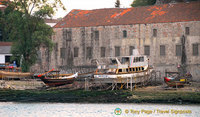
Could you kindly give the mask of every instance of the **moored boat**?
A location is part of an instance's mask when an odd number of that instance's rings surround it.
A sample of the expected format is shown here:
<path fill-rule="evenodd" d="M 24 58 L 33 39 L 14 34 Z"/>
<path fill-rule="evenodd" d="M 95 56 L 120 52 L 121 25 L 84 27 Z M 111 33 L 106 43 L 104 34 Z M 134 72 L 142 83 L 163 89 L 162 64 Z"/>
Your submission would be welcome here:
<path fill-rule="evenodd" d="M 50 72 L 40 75 L 37 76 L 46 84 L 46 85 L 51 87 L 64 85 L 68 84 L 72 84 L 74 82 L 75 78 L 79 77 L 78 76 L 78 72 L 74 74 L 70 74 L 60 75 L 59 76 L 58 71 L 50 71 Z M 46 75 L 44 74 L 53 73 L 51 72 L 56 72 L 56 75 L 50 74 L 52 75 Z"/>
<path fill-rule="evenodd" d="M 170 87 L 178 87 L 186 85 L 184 84 L 189 84 L 190 80 L 191 80 L 192 76 L 190 73 L 184 74 L 186 75 L 181 76 L 179 72 L 166 72 L 166 76 L 164 78 L 165 83 Z"/>
<path fill-rule="evenodd" d="M 147 56 L 143 55 L 140 55 L 137 50 L 133 50 L 133 52 L 134 54 L 130 56 L 112 57 L 108 58 L 108 60 L 104 60 L 104 62 L 103 63 L 97 62 L 98 66 L 98 69 L 94 75 L 94 78 L 99 79 L 117 79 L 126 80 L 126 78 L 133 78 L 145 76 L 148 76 L 153 69 L 150 68 L 148 64 L 148 60 Z"/>

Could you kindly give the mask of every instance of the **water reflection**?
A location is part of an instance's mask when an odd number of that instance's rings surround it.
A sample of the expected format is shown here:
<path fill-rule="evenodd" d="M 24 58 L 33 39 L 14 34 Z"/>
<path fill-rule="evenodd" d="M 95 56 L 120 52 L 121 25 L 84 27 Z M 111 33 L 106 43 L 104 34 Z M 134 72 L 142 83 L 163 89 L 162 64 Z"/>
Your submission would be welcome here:
<path fill-rule="evenodd" d="M 200 115 L 200 106 L 198 105 L 177 105 L 155 104 L 88 104 L 66 103 L 22 103 L 4 102 L 0 102 L 0 116 L 3 117 L 148 117 L 179 117 L 196 117 Z M 192 113 L 175 114 L 170 112 L 172 109 L 175 110 L 191 110 Z M 116 113 L 115 110 L 117 108 L 121 109 L 121 113 Z M 159 110 L 165 112 L 165 113 L 156 112 Z M 166 112 L 169 111 L 169 113 Z M 120 114 L 118 115 L 115 114 Z"/>

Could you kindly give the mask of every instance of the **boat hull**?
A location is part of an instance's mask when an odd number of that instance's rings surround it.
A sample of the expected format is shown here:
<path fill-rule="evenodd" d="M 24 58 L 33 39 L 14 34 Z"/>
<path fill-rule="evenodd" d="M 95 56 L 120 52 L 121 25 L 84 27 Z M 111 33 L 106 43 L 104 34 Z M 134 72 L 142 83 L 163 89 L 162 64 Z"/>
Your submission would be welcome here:
<path fill-rule="evenodd" d="M 48 86 L 52 86 L 50 87 L 55 86 L 59 86 L 68 84 L 72 84 L 73 83 L 75 78 L 59 79 L 47 78 L 41 78 L 41 80 Z"/>
<path fill-rule="evenodd" d="M 177 80 L 171 78 L 165 77 L 164 80 L 166 84 L 170 87 L 176 87 L 183 86 L 187 83 L 187 79 L 183 79 L 185 78 Z"/>
<path fill-rule="evenodd" d="M 32 77 L 32 74 L 30 73 L 16 72 L 0 71 L 0 78 L 21 78 L 28 77 Z"/>

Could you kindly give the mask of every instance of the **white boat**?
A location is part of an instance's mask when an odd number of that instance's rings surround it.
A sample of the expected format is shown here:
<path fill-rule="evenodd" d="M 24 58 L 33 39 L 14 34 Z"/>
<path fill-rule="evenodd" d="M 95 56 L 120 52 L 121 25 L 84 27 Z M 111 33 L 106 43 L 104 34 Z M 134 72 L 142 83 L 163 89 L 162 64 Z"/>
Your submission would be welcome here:
<path fill-rule="evenodd" d="M 98 67 L 98 69 L 94 75 L 94 78 L 101 78 L 105 79 L 108 78 L 113 79 L 122 78 L 120 79 L 127 78 L 134 78 L 138 77 L 145 76 L 149 75 L 152 70 L 151 68 L 150 70 L 148 63 L 149 59 L 144 55 L 140 55 L 136 49 L 134 50 L 133 51 L 133 55 L 129 56 L 113 57 L 107 58 L 107 60 L 99 60 L 97 61 Z"/>

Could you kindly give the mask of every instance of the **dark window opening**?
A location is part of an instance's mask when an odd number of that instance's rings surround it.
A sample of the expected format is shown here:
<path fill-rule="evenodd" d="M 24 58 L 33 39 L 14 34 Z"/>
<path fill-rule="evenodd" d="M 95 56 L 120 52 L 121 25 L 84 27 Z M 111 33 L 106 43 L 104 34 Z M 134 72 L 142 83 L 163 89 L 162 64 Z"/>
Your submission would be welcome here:
<path fill-rule="evenodd" d="M 190 34 L 190 28 L 189 27 L 185 27 L 185 34 L 188 35 Z"/>
<path fill-rule="evenodd" d="M 134 49 L 136 48 L 133 46 L 129 46 L 129 55 L 130 55 L 134 54 L 131 52 L 133 52 L 133 48 Z"/>
<path fill-rule="evenodd" d="M 133 71 L 135 71 L 135 68 L 133 68 Z"/>
<path fill-rule="evenodd" d="M 132 68 L 129 68 L 129 71 L 132 71 Z"/>
<path fill-rule="evenodd" d="M 101 47 L 101 57 L 105 57 L 105 51 L 106 51 L 105 47 Z"/>
<path fill-rule="evenodd" d="M 95 32 L 95 39 L 98 40 L 99 38 L 99 31 L 95 31 L 94 34 Z"/>
<path fill-rule="evenodd" d="M 10 59 L 11 61 L 11 56 L 5 56 L 5 63 L 10 63 L 11 62 Z"/>
<path fill-rule="evenodd" d="M 72 32 L 73 31 L 69 30 L 64 29 L 63 32 L 63 39 L 69 41 L 73 40 L 72 39 Z"/>
<path fill-rule="evenodd" d="M 77 47 L 75 47 L 74 50 L 74 57 L 78 57 L 79 52 L 79 48 Z"/>
<path fill-rule="evenodd" d="M 119 46 L 115 46 L 115 56 L 120 56 L 120 47 Z"/>
<path fill-rule="evenodd" d="M 91 47 L 87 47 L 87 52 L 86 57 L 89 59 L 93 58 L 92 57 L 92 48 Z"/>
<path fill-rule="evenodd" d="M 160 56 L 165 56 L 165 45 L 160 45 Z"/>
<path fill-rule="evenodd" d="M 126 72 L 128 72 L 128 68 L 127 67 Z"/>
<path fill-rule="evenodd" d="M 182 54 L 181 55 L 182 51 L 181 53 L 182 49 L 182 46 L 180 45 L 176 45 L 176 56 L 181 56 Z"/>
<path fill-rule="evenodd" d="M 144 67 L 142 67 L 142 70 L 144 70 Z"/>
<path fill-rule="evenodd" d="M 122 72 L 122 69 L 119 69 L 118 73 L 119 71 L 119 73 Z"/>
<path fill-rule="evenodd" d="M 157 29 L 153 29 L 153 37 L 157 37 Z"/>
<path fill-rule="evenodd" d="M 123 30 L 123 37 L 126 38 L 127 36 L 127 31 L 125 30 Z"/>
<path fill-rule="evenodd" d="M 139 57 L 139 61 L 142 62 L 144 62 L 144 57 Z"/>
<path fill-rule="evenodd" d="M 199 54 L 199 49 L 198 44 L 193 44 L 192 48 L 193 46 L 193 56 L 198 56 Z"/>
<path fill-rule="evenodd" d="M 60 56 L 63 60 L 65 57 L 66 48 L 60 48 Z"/>
<path fill-rule="evenodd" d="M 150 46 L 146 45 L 145 47 L 144 45 L 144 55 L 148 55 L 149 57 L 150 53 Z"/>
<path fill-rule="evenodd" d="M 138 68 L 136 68 L 136 71 L 138 71 Z"/>

